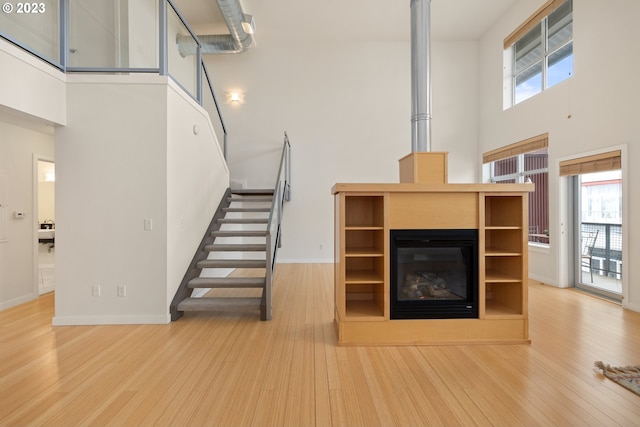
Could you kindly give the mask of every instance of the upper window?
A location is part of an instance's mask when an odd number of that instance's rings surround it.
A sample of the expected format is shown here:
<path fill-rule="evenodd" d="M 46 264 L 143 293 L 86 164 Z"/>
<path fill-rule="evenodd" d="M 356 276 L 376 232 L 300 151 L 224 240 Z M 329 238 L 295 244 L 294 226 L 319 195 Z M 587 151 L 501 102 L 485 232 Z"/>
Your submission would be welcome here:
<path fill-rule="evenodd" d="M 547 3 L 505 40 L 505 49 L 511 47 L 510 63 L 512 87 L 510 91 L 512 96 L 511 103 L 515 105 L 570 77 L 573 73 L 573 25 L 572 0 L 552 0 Z"/>

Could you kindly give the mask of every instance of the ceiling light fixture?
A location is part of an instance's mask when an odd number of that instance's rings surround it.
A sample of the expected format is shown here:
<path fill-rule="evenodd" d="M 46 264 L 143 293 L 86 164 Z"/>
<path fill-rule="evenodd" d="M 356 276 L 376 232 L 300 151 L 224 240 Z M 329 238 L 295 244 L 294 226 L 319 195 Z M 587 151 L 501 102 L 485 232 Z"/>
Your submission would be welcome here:
<path fill-rule="evenodd" d="M 231 91 L 226 93 L 227 99 L 227 103 L 232 104 L 243 104 L 244 102 L 244 95 L 242 92 L 236 91 Z"/>

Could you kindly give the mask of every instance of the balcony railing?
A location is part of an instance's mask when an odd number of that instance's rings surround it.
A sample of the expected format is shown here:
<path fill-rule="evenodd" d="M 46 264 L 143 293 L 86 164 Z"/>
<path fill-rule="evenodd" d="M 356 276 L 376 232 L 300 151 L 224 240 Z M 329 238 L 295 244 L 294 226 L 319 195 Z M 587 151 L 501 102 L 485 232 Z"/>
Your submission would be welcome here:
<path fill-rule="evenodd" d="M 581 232 L 593 232 L 598 231 L 598 236 L 592 252 L 592 269 L 593 273 L 601 276 L 605 276 L 619 280 L 622 280 L 622 226 L 618 224 L 583 222 L 581 225 Z"/>
<path fill-rule="evenodd" d="M 0 15 L 0 36 L 64 72 L 103 73 L 155 73 L 168 76 L 196 101 L 206 109 L 209 114 L 218 138 L 226 154 L 227 133 L 206 67 L 201 55 L 201 43 L 172 0 L 139 0 L 128 2 L 115 2 L 111 0 L 50 0 L 37 3 L 6 3 L 6 7 Z M 196 48 L 196 55 L 181 55 L 176 41 L 180 38 L 191 38 Z M 21 11 L 16 7 L 22 5 Z M 29 10 L 23 8 L 28 4 Z"/>

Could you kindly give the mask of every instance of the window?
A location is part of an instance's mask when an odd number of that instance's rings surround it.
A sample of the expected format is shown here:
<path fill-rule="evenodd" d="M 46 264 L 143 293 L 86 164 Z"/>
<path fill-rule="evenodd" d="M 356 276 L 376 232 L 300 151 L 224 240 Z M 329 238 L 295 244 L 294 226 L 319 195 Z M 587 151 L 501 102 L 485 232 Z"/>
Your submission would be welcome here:
<path fill-rule="evenodd" d="M 572 0 L 550 0 L 506 39 L 504 49 L 511 48 L 510 64 L 512 81 L 512 105 L 519 103 L 568 78 L 573 74 L 573 23 Z"/>
<path fill-rule="evenodd" d="M 492 183 L 524 183 L 531 182 L 535 184 L 535 191 L 529 194 L 529 222 L 528 226 L 529 242 L 547 245 L 549 244 L 549 212 L 548 175 L 548 134 L 544 134 L 483 154 L 483 162 L 490 165 L 490 179 Z"/>

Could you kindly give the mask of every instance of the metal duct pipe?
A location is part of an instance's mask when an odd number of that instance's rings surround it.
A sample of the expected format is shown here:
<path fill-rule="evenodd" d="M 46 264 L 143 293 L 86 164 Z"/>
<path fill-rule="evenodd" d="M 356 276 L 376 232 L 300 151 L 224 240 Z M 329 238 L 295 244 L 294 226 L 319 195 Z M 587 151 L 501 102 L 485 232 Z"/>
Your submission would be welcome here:
<path fill-rule="evenodd" d="M 252 35 L 255 28 L 253 17 L 244 13 L 239 0 L 216 0 L 230 33 L 229 35 L 198 35 L 201 45 L 201 54 L 216 54 L 239 53 L 244 52 L 252 46 L 254 41 Z M 178 38 L 177 43 L 179 51 L 182 56 L 193 55 L 196 53 L 196 44 L 192 37 L 188 36 L 183 36 Z"/>
<path fill-rule="evenodd" d="M 431 52 L 430 39 L 430 6 L 431 0 L 411 0 L 411 60 L 412 94 L 412 152 L 426 152 L 431 151 L 431 65 L 430 56 Z"/>

